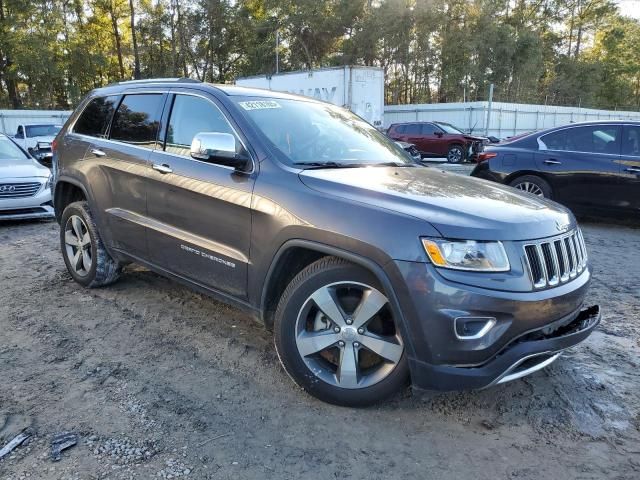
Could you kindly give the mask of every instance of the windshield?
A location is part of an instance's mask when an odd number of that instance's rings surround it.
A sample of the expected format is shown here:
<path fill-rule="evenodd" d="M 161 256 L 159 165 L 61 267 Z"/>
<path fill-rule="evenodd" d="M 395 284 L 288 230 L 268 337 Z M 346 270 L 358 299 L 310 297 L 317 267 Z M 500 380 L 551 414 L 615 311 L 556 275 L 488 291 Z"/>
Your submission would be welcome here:
<path fill-rule="evenodd" d="M 438 126 L 443 129 L 446 133 L 453 134 L 464 134 L 464 132 L 456 127 L 450 124 L 444 123 L 437 123 Z"/>
<path fill-rule="evenodd" d="M 248 98 L 236 97 L 235 100 L 243 112 L 250 118 L 257 128 L 268 140 L 286 163 L 297 166 L 327 166 L 335 168 L 350 166 L 371 165 L 386 165 L 390 164 L 407 165 L 412 163 L 401 149 L 365 121 L 344 109 L 332 105 L 299 100 L 272 98 Z"/>
<path fill-rule="evenodd" d="M 19 158 L 21 159 L 28 158 L 22 150 L 17 146 L 11 140 L 4 136 L 0 136 L 0 160 L 6 160 Z"/>
<path fill-rule="evenodd" d="M 25 127 L 26 129 L 26 137 L 49 136 L 55 136 L 61 130 L 61 126 L 49 125 L 29 125 Z"/>

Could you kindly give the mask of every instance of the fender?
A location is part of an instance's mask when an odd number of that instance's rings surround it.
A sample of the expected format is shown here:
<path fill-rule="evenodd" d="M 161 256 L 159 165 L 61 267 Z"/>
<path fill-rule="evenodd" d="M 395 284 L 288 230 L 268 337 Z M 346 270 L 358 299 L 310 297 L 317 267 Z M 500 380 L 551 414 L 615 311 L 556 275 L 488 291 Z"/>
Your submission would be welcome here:
<path fill-rule="evenodd" d="M 93 197 L 89 193 L 84 184 L 75 178 L 66 175 L 62 175 L 56 179 L 53 195 L 54 209 L 58 223 L 60 223 L 60 219 L 62 215 L 62 212 L 58 212 L 55 199 L 58 191 L 58 184 L 62 182 L 68 183 L 77 187 L 82 191 L 85 198 L 89 205 L 90 210 L 93 211 L 94 219 L 98 225 L 98 229 L 100 230 L 100 226 L 101 219 L 96 213 Z M 127 259 L 116 250 L 111 248 L 111 246 L 105 243 L 105 248 L 110 255 L 117 260 L 124 261 Z"/>
<path fill-rule="evenodd" d="M 57 212 L 56 203 L 56 197 L 58 193 L 58 185 L 63 182 L 71 184 L 79 188 L 83 193 L 89 204 L 92 205 L 93 201 L 86 188 L 82 183 L 73 177 L 65 175 L 55 178 L 55 185 L 53 191 L 53 200 L 54 208 L 56 211 L 56 217 L 59 221 L 62 212 Z"/>
<path fill-rule="evenodd" d="M 407 348 L 407 353 L 409 357 L 414 357 L 414 349 L 398 299 L 394 290 L 392 284 L 382 266 L 371 260 L 358 254 L 332 246 L 313 241 L 302 239 L 293 239 L 286 242 L 279 248 L 270 265 L 264 280 L 261 296 L 260 307 L 260 314 L 263 325 L 265 321 L 267 284 L 269 285 L 274 270 L 280 258 L 288 249 L 296 247 L 302 247 L 329 255 L 339 257 L 361 266 L 373 273 L 381 284 L 388 297 L 394 316 L 398 321 L 402 337 Z"/>

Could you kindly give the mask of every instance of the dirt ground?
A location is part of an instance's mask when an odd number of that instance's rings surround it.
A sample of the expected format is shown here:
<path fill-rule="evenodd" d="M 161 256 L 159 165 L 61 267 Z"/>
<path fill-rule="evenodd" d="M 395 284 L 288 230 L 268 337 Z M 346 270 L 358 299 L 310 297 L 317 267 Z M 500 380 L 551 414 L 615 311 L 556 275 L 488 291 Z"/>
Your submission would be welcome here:
<path fill-rule="evenodd" d="M 88 291 L 74 283 L 66 271 L 57 246 L 57 223 L 0 223 L 0 448 L 27 426 L 33 433 L 31 440 L 0 461 L 0 479 L 126 479 L 130 478 L 267 479 L 390 478 L 479 479 L 640 479 L 640 229 L 591 223 L 582 226 L 596 273 L 587 302 L 602 304 L 603 323 L 587 342 L 571 350 L 550 367 L 527 378 L 483 391 L 459 393 L 418 393 L 408 389 L 379 407 L 357 410 L 324 405 L 295 387 L 280 367 L 269 334 L 242 313 L 138 267 L 129 267 L 116 286 Z M 55 434 L 66 431 L 79 434 L 79 444 L 63 452 L 60 462 L 51 461 L 49 443 Z"/>

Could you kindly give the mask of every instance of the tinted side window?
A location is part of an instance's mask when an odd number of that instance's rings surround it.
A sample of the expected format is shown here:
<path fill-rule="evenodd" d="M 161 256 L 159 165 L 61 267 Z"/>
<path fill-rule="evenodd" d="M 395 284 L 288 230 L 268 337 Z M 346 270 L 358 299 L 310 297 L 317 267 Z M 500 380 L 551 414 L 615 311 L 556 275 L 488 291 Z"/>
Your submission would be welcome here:
<path fill-rule="evenodd" d="M 567 150 L 592 153 L 619 154 L 620 136 L 618 126 L 589 126 L 587 127 L 581 127 L 568 130 L 567 139 Z"/>
<path fill-rule="evenodd" d="M 420 135 L 421 133 L 421 125 L 419 124 L 406 124 L 406 129 L 404 133 L 411 135 Z"/>
<path fill-rule="evenodd" d="M 203 132 L 234 133 L 228 122 L 220 110 L 211 102 L 203 98 L 187 95 L 176 95 L 171 112 L 167 133 L 165 151 L 179 155 L 190 156 L 190 147 L 195 134 Z"/>
<path fill-rule="evenodd" d="M 396 133 L 402 134 L 406 133 L 406 125 L 398 125 L 395 129 Z"/>
<path fill-rule="evenodd" d="M 425 135 L 434 135 L 437 131 L 441 130 L 433 124 L 427 123 L 422 125 L 422 134 Z"/>
<path fill-rule="evenodd" d="M 624 126 L 624 133 L 622 139 L 622 154 L 630 156 L 640 156 L 640 126 Z"/>
<path fill-rule="evenodd" d="M 74 129 L 75 133 L 104 138 L 110 120 L 113 114 L 119 96 L 109 96 L 107 97 L 101 97 L 91 100 L 76 122 Z"/>
<path fill-rule="evenodd" d="M 552 133 L 541 137 L 542 142 L 546 145 L 548 150 L 561 150 L 590 153 L 618 154 L 620 142 L 620 127 L 613 125 L 604 125 L 600 126 L 590 126 L 571 128 Z"/>
<path fill-rule="evenodd" d="M 135 94 L 137 95 L 126 95 L 115 113 L 113 124 L 111 130 L 111 139 L 128 143 L 147 148 L 154 148 L 160 123 L 160 119 L 163 96 L 162 94 Z"/>

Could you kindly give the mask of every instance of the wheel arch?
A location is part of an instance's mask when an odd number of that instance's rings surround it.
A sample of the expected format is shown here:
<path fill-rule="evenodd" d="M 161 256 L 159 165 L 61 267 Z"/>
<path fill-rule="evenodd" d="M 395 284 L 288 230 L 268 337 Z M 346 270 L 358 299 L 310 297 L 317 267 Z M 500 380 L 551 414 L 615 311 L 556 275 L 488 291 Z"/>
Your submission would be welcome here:
<path fill-rule="evenodd" d="M 546 181 L 553 189 L 554 183 L 550 178 L 551 176 L 546 174 L 538 170 L 518 170 L 518 171 L 511 173 L 505 177 L 504 182 L 505 185 L 509 185 L 512 181 L 520 177 L 529 175 L 538 177 Z"/>
<path fill-rule="evenodd" d="M 89 197 L 86 188 L 79 182 L 77 180 L 66 177 L 61 177 L 56 181 L 53 199 L 56 220 L 60 223 L 63 212 L 67 205 L 73 202 L 82 200 L 89 201 Z"/>
<path fill-rule="evenodd" d="M 286 242 L 281 246 L 274 257 L 268 270 L 263 285 L 260 302 L 260 313 L 262 322 L 270 329 L 273 324 L 273 319 L 279 298 L 286 287 L 295 276 L 308 265 L 325 256 L 334 256 L 349 261 L 366 269 L 372 273 L 381 284 L 389 300 L 394 316 L 398 321 L 399 327 L 409 354 L 413 356 L 413 346 L 399 302 L 391 281 L 382 266 L 367 257 L 336 247 L 309 240 L 299 239 L 294 239 Z M 309 261 L 303 265 L 295 272 L 282 270 L 292 254 L 305 252 Z M 286 272 L 290 276 L 288 280 L 282 274 Z"/>

